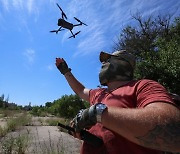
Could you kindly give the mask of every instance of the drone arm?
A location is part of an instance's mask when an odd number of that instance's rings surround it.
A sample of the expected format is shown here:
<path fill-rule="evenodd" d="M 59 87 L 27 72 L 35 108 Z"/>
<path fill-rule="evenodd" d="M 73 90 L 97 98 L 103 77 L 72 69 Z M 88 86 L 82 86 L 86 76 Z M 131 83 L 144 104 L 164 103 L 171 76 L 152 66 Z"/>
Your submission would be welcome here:
<path fill-rule="evenodd" d="M 79 34 L 81 31 L 79 31 L 74 34 L 73 33 L 70 29 L 72 36 L 68 37 L 71 38 L 73 38 L 71 37 L 75 38 L 75 36 Z"/>
<path fill-rule="evenodd" d="M 64 16 L 66 20 L 67 18 L 67 17 L 65 13 L 63 11 L 62 14 L 62 19 L 64 19 Z"/>
<path fill-rule="evenodd" d="M 62 27 L 61 25 L 57 31 L 60 31 Z"/>
<path fill-rule="evenodd" d="M 73 26 L 78 26 L 84 24 L 82 25 L 88 26 L 88 25 L 84 23 L 80 20 L 77 18 L 75 17 L 73 18 L 79 22 L 79 24 Z"/>
<path fill-rule="evenodd" d="M 61 8 L 58 3 L 56 3 L 58 7 L 62 13 L 62 19 L 64 19 L 64 16 L 66 20 L 67 18 L 67 17 L 63 10 Z"/>
<path fill-rule="evenodd" d="M 82 23 L 77 24 L 73 25 L 73 27 L 82 25 Z"/>
<path fill-rule="evenodd" d="M 72 31 L 71 29 L 70 31 L 72 35 L 72 37 L 76 37 L 75 36 Z"/>

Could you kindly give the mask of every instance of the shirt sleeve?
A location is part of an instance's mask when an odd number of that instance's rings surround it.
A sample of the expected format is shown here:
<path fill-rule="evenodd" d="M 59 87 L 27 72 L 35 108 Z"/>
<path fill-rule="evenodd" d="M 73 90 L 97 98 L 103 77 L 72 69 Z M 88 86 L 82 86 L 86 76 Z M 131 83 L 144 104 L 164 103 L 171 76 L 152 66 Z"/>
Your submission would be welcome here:
<path fill-rule="evenodd" d="M 138 86 L 137 93 L 137 107 L 139 108 L 144 107 L 149 104 L 151 103 L 158 102 L 170 103 L 175 105 L 172 99 L 165 88 L 160 84 L 157 82 L 150 80 L 141 80 L 141 81 Z"/>
<path fill-rule="evenodd" d="M 90 103 L 90 105 L 94 105 L 96 102 L 96 97 L 101 93 L 102 89 L 91 89 L 89 93 Z"/>
<path fill-rule="evenodd" d="M 96 92 L 96 90 L 92 89 L 91 89 L 89 93 L 90 103 L 90 105 L 93 105 L 93 99 Z"/>

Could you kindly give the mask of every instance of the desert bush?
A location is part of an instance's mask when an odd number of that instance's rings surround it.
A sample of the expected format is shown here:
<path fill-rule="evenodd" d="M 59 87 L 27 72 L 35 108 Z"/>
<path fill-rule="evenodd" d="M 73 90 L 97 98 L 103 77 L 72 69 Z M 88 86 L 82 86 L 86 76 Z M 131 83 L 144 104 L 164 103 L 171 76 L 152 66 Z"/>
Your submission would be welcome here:
<path fill-rule="evenodd" d="M 23 126 L 27 125 L 31 122 L 31 118 L 28 114 L 27 116 L 27 113 L 24 113 L 17 116 L 18 117 L 13 117 L 7 120 L 7 123 L 5 127 L 4 128 L 0 127 L 0 137 L 4 136 L 9 132 L 14 131 L 20 127 Z"/>
<path fill-rule="evenodd" d="M 6 135 L 6 130 L 0 126 L 0 137 L 2 137 Z"/>
<path fill-rule="evenodd" d="M 49 126 L 57 126 L 57 125 L 59 121 L 58 119 L 54 119 L 50 118 L 52 119 L 46 119 L 46 124 L 47 122 Z"/>
<path fill-rule="evenodd" d="M 61 123 L 62 123 L 66 125 L 70 125 L 69 124 L 71 120 L 70 119 L 60 118 L 49 118 L 48 120 L 47 118 L 45 122 L 48 123 L 49 126 L 57 126 L 59 121 Z"/>

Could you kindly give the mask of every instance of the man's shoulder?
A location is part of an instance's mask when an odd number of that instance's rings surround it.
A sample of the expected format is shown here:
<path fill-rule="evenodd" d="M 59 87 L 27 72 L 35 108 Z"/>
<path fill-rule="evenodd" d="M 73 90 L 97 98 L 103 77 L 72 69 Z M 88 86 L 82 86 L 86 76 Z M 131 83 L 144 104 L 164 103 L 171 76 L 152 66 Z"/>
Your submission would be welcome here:
<path fill-rule="evenodd" d="M 128 86 L 130 90 L 131 89 L 132 91 L 132 89 L 137 93 L 142 92 L 140 91 L 149 90 L 147 89 L 152 90 L 156 90 L 161 89 L 165 90 L 165 87 L 156 81 L 148 79 L 142 79 L 140 80 L 134 80 L 131 82 L 130 82 Z"/>
<path fill-rule="evenodd" d="M 94 104 L 95 100 L 99 98 L 99 96 L 101 96 L 106 90 L 106 88 L 98 88 L 94 89 L 90 89 L 89 96 L 90 100 L 90 104 Z"/>
<path fill-rule="evenodd" d="M 159 82 L 149 79 L 140 79 L 138 80 L 133 80 L 134 82 L 141 83 L 157 83 Z"/>
<path fill-rule="evenodd" d="M 141 86 L 146 85 L 152 85 L 153 84 L 154 86 L 154 84 L 161 85 L 161 84 L 156 81 L 148 79 L 141 79 L 139 80 L 133 80 L 132 84 Z"/>
<path fill-rule="evenodd" d="M 108 89 L 106 88 L 96 88 L 94 89 L 90 89 L 91 94 L 93 91 L 93 93 L 106 91 Z"/>

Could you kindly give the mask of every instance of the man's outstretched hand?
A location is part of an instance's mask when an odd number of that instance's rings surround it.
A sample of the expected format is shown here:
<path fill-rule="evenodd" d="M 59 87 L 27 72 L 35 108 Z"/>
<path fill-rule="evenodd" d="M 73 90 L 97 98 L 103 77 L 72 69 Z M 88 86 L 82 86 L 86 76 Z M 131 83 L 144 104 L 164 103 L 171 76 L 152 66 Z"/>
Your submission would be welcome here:
<path fill-rule="evenodd" d="M 71 68 L 69 68 L 66 62 L 63 58 L 56 58 L 56 65 L 59 71 L 64 75 L 68 72 L 72 71 L 71 70 Z"/>

